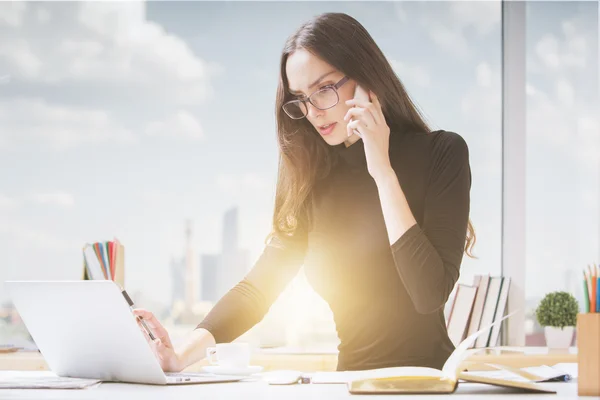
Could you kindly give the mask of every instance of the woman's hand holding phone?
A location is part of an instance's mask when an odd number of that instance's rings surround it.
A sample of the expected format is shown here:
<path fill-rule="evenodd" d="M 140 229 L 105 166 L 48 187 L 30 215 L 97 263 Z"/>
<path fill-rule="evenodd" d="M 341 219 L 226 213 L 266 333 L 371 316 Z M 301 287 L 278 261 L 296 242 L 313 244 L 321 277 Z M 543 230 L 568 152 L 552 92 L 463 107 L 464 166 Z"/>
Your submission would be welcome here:
<path fill-rule="evenodd" d="M 347 125 L 348 137 L 356 132 L 363 140 L 368 170 L 370 174 L 376 182 L 383 180 L 393 171 L 389 157 L 389 143 L 390 129 L 385 119 L 378 97 L 371 91 L 368 92 L 361 88 L 357 85 L 355 98 L 347 101 L 346 104 L 352 106 L 345 115 L 344 120 L 346 121 L 350 120 Z"/>
<path fill-rule="evenodd" d="M 174 349 L 167 331 L 154 315 L 152 312 L 139 308 L 133 310 L 134 314 L 142 319 L 148 326 L 156 337 L 154 340 L 149 337 L 148 333 L 141 325 L 140 321 L 138 321 L 140 328 L 158 360 L 163 371 L 168 372 L 179 372 L 185 367 L 179 358 Z"/>
<path fill-rule="evenodd" d="M 368 102 L 370 99 L 369 95 L 361 86 L 357 84 L 355 90 L 354 95 L 354 99 L 356 100 Z M 356 134 L 357 136 L 362 137 L 360 131 L 357 129 L 351 129 L 353 130 L 348 129 L 348 137 L 352 137 L 352 134 Z M 352 119 L 351 117 L 350 122 L 354 121 L 353 117 Z"/>

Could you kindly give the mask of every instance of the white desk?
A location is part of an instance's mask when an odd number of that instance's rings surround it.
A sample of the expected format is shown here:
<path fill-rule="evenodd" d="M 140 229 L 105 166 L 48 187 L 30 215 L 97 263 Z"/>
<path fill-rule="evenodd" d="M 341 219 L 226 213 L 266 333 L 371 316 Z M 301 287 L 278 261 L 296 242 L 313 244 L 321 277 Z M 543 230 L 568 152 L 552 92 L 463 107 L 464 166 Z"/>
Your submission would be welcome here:
<path fill-rule="evenodd" d="M 307 400 L 331 400 L 352 398 L 356 399 L 365 398 L 373 400 L 383 400 L 390 397 L 405 399 L 414 399 L 424 397 L 415 395 L 382 396 L 352 395 L 348 392 L 346 385 L 336 384 L 311 384 L 284 386 L 271 386 L 262 381 L 246 381 L 233 383 L 169 386 L 158 386 L 114 383 L 104 383 L 99 386 L 80 390 L 0 390 L 0 399 L 67 399 L 154 400 L 175 399 L 179 400 L 228 399 L 259 400 Z M 516 393 L 508 389 L 472 383 L 461 383 L 456 393 L 447 399 L 456 400 L 474 400 L 484 397 L 496 397 L 500 395 L 509 399 L 532 399 L 540 400 L 564 398 L 577 398 L 577 383 L 547 383 L 543 386 L 556 390 L 558 394 L 532 394 Z M 441 396 L 427 396 L 432 399 Z M 580 397 L 585 400 L 592 397 Z"/>

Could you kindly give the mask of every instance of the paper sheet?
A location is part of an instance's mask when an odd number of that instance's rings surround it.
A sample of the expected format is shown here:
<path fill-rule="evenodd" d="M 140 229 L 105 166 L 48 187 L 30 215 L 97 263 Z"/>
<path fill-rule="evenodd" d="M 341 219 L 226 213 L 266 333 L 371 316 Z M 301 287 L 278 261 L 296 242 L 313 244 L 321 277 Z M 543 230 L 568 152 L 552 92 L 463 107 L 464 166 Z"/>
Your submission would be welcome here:
<path fill-rule="evenodd" d="M 463 375 L 477 376 L 509 380 L 519 382 L 541 382 L 550 381 L 556 378 L 564 376 L 566 373 L 561 370 L 545 365 L 540 366 L 521 368 L 522 371 L 532 374 L 538 378 L 527 379 L 527 378 L 509 370 L 499 369 L 501 370 L 483 371 L 474 371 L 464 372 Z"/>
<path fill-rule="evenodd" d="M 519 382 L 531 382 L 528 380 L 521 376 L 516 374 L 509 371 L 501 370 L 493 370 L 491 371 L 475 371 L 463 372 L 462 375 L 469 376 L 477 376 L 489 378 L 494 378 L 498 379 L 509 380 Z"/>
<path fill-rule="evenodd" d="M 549 365 L 543 365 L 539 366 L 520 368 L 523 370 L 538 376 L 543 380 L 550 380 L 567 375 L 569 375 L 569 381 L 571 377 L 569 373 L 560 369 L 548 366 Z"/>
<path fill-rule="evenodd" d="M 91 379 L 87 379 L 60 377 L 49 371 L 0 371 L 0 389 L 84 389 L 98 384 L 102 381 Z"/>
<path fill-rule="evenodd" d="M 559 363 L 552 366 L 555 369 L 563 372 L 569 374 L 575 380 L 578 376 L 578 364 L 576 363 Z"/>

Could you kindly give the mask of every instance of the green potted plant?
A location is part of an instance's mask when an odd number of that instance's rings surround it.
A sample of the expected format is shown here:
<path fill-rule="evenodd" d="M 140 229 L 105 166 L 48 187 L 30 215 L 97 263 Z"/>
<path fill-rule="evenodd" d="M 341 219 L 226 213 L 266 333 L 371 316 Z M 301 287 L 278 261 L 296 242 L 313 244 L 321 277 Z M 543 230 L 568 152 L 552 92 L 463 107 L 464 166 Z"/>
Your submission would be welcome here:
<path fill-rule="evenodd" d="M 574 296 L 567 292 L 561 291 L 556 291 L 547 294 L 542 300 L 535 311 L 537 321 L 544 329 L 547 347 L 555 349 L 565 349 L 570 347 L 573 337 L 578 311 L 579 313 L 579 305 Z"/>

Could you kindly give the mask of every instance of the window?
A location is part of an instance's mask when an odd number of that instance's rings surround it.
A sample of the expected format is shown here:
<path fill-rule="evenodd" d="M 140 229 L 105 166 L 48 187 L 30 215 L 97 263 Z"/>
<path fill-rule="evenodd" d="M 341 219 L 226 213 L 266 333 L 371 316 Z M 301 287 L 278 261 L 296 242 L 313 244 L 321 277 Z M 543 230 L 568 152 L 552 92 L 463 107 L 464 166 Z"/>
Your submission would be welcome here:
<path fill-rule="evenodd" d="M 589 264 L 598 263 L 599 247 L 599 185 L 600 137 L 598 115 L 600 107 L 598 95 L 598 4 L 583 2 L 558 2 L 554 3 L 530 2 L 527 6 L 526 34 L 527 58 L 527 84 L 526 213 L 526 345 L 545 345 L 543 330 L 537 323 L 534 312 L 539 302 L 546 293 L 557 290 L 566 291 L 575 295 L 583 311 L 582 271 Z"/>
<path fill-rule="evenodd" d="M 81 279 L 82 244 L 118 237 L 126 249 L 125 285 L 137 304 L 154 311 L 176 337 L 188 331 L 234 281 L 221 279 L 227 266 L 244 267 L 235 273 L 239 278 L 258 256 L 270 227 L 277 163 L 273 113 L 280 51 L 287 36 L 299 25 L 319 12 L 344 11 L 364 24 L 384 52 L 433 128 L 459 132 L 469 144 L 473 177 L 471 218 L 477 231 L 476 260 L 464 258 L 460 282 L 471 283 L 474 274 L 500 274 L 501 184 L 500 2 L 460 2 L 344 3 L 294 2 L 66 3 L 4 3 L 0 5 L 0 142 L 0 251 L 3 255 L 0 279 Z M 328 306 L 312 291 L 301 273 L 263 321 L 248 337 L 264 345 L 284 344 L 307 347 L 333 344 L 337 339 Z M 195 281 L 196 306 L 189 308 L 182 303 L 182 282 L 190 277 Z M 0 341 L 10 341 L 15 333 L 0 325 Z M 16 319 L 5 317 L 5 325 L 16 325 Z M 9 309 L 9 300 L 0 293 L 0 301 Z M 266 32 L 256 26 L 269 26 Z"/>

